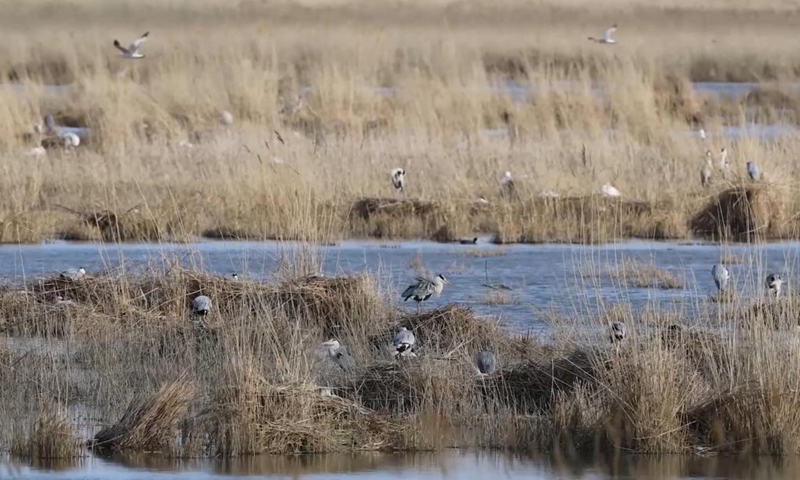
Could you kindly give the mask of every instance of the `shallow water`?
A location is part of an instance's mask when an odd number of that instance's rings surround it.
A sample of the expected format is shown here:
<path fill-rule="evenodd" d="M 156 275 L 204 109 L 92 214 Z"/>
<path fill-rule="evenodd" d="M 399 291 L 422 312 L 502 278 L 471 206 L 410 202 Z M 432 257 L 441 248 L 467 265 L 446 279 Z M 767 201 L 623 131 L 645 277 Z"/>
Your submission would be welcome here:
<path fill-rule="evenodd" d="M 640 309 L 649 306 L 693 312 L 709 307 L 707 299 L 717 291 L 709 270 L 724 254 L 741 262 L 728 265 L 734 286 L 742 297 L 762 294 L 764 279 L 768 273 L 777 272 L 792 286 L 800 243 L 780 243 L 751 246 L 742 245 L 721 247 L 715 245 L 630 242 L 600 246 L 558 245 L 493 245 L 480 238 L 478 245 L 441 244 L 429 242 L 382 243 L 371 241 L 346 241 L 334 246 L 315 246 L 311 250 L 327 276 L 367 272 L 374 274 L 388 294 L 400 301 L 399 294 L 424 268 L 427 272 L 444 274 L 450 282 L 441 296 L 423 304 L 421 308 L 431 308 L 454 302 L 472 307 L 480 314 L 496 315 L 514 331 L 541 330 L 550 311 L 572 316 L 591 315 L 622 303 Z M 309 253 L 308 249 L 292 243 L 262 242 L 203 242 L 188 244 L 137 244 L 107 245 L 64 243 L 0 247 L 0 278 L 17 285 L 68 269 L 85 266 L 90 274 L 123 267 L 126 272 L 132 273 L 154 266 L 161 268 L 165 259 L 179 259 L 183 265 L 205 269 L 217 275 L 228 276 L 234 272 L 255 281 L 275 280 L 281 263 L 290 263 Z M 669 289 L 633 286 L 622 276 L 620 266 L 628 258 L 644 264 L 653 264 L 682 280 L 685 288 Z M 492 290 L 483 284 L 504 285 L 512 290 Z M 409 302 L 405 306 L 410 309 L 417 308 Z"/>
<path fill-rule="evenodd" d="M 644 480 L 721 479 L 796 479 L 800 474 L 800 461 L 796 459 L 669 456 L 618 456 L 592 460 L 561 460 L 551 457 L 536 459 L 494 452 L 446 450 L 437 453 L 403 454 L 377 454 L 282 456 L 263 456 L 229 460 L 176 461 L 153 456 L 112 460 L 85 459 L 69 463 L 56 463 L 34 467 L 22 462 L 0 459 L 0 478 L 85 480 L 194 479 L 249 478 L 307 479 L 332 480 L 356 478 L 371 479 L 532 479 L 551 480 L 574 479 L 598 480 L 627 478 Z"/>

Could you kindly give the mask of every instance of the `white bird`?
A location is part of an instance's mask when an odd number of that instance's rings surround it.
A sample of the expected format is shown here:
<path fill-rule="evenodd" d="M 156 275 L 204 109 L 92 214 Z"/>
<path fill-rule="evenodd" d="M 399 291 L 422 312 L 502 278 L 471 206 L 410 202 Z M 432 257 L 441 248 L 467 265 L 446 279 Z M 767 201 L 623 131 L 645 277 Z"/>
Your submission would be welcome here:
<path fill-rule="evenodd" d="M 719 291 L 723 291 L 727 286 L 730 275 L 729 272 L 725 266 L 721 264 L 715 264 L 712 268 L 712 276 L 717 287 Z"/>
<path fill-rule="evenodd" d="M 65 132 L 60 134 L 59 133 L 59 137 L 62 141 L 63 146 L 69 148 L 74 148 L 80 146 L 80 138 L 77 134 L 70 132 Z"/>
<path fill-rule="evenodd" d="M 776 274 L 769 274 L 766 279 L 766 285 L 769 295 L 776 298 L 779 297 L 781 292 L 783 281 L 780 275 Z"/>
<path fill-rule="evenodd" d="M 49 135 L 57 137 L 58 138 L 48 138 L 40 140 L 41 145 L 46 139 L 49 146 L 59 146 L 69 148 L 74 148 L 80 145 L 81 141 L 79 136 L 72 132 L 66 131 L 61 127 L 56 124 L 53 116 L 49 114 L 44 117 L 45 123 L 45 132 Z"/>
<path fill-rule="evenodd" d="M 483 196 L 480 196 L 475 201 L 475 202 L 480 204 L 487 205 L 491 203 Z"/>
<path fill-rule="evenodd" d="M 538 197 L 541 198 L 546 199 L 550 199 L 559 198 L 560 194 L 559 193 L 552 190 L 543 190 L 538 193 Z"/>
<path fill-rule="evenodd" d="M 620 193 L 618 189 L 611 185 L 607 183 L 601 187 L 601 192 L 604 197 L 620 197 Z"/>
<path fill-rule="evenodd" d="M 239 274 L 235 272 L 231 274 L 231 280 L 236 281 L 240 280 Z"/>
<path fill-rule="evenodd" d="M 729 169 L 729 164 L 727 158 L 727 151 L 725 147 L 721 148 L 718 161 L 719 167 L 721 169 L 726 173 Z"/>
<path fill-rule="evenodd" d="M 710 184 L 713 171 L 712 160 L 712 154 L 710 150 L 707 150 L 705 163 L 701 170 L 701 184 L 703 188 L 707 188 Z"/>
<path fill-rule="evenodd" d="M 702 127 L 699 131 L 699 135 L 702 140 L 706 140 L 706 133 L 704 129 Z"/>
<path fill-rule="evenodd" d="M 397 193 L 403 193 L 405 186 L 405 177 L 406 173 L 403 168 L 395 168 L 390 172 L 392 183 Z"/>
<path fill-rule="evenodd" d="M 121 51 L 121 57 L 128 59 L 140 59 L 145 58 L 143 54 L 139 53 L 139 50 L 143 44 L 148 40 L 149 31 L 144 33 L 141 37 L 136 40 L 127 48 L 123 47 L 118 40 L 115 39 L 113 43 L 114 47 Z"/>
<path fill-rule="evenodd" d="M 612 36 L 616 32 L 617 28 L 617 24 L 614 24 L 609 28 L 605 31 L 602 38 L 588 37 L 588 40 L 598 43 L 603 44 L 615 44 L 616 42 Z"/>
<path fill-rule="evenodd" d="M 417 356 L 413 353 L 413 349 L 416 340 L 414 334 L 405 327 L 402 326 L 397 328 L 393 341 L 393 345 L 395 350 L 395 356 Z"/>
<path fill-rule="evenodd" d="M 200 295 L 192 300 L 193 313 L 200 316 L 206 316 L 211 311 L 212 307 L 212 303 L 209 297 L 204 295 Z"/>
<path fill-rule="evenodd" d="M 625 324 L 621 322 L 613 322 L 611 325 L 611 332 L 610 336 L 612 343 L 622 341 L 626 336 L 627 332 L 627 328 Z"/>
<path fill-rule="evenodd" d="M 510 171 L 506 171 L 503 176 L 501 180 L 502 190 L 502 194 L 507 195 L 512 195 L 515 191 L 515 185 Z"/>
<path fill-rule="evenodd" d="M 427 300 L 433 295 L 440 296 L 445 284 L 448 283 L 446 279 L 442 274 L 437 274 L 432 280 L 422 277 L 417 277 L 415 283 L 407 287 L 402 294 L 401 297 L 406 301 L 410 298 L 419 303 Z"/>
<path fill-rule="evenodd" d="M 234 120 L 233 114 L 226 110 L 221 112 L 220 116 L 220 120 L 221 124 L 226 126 L 230 126 L 233 124 Z"/>
<path fill-rule="evenodd" d="M 75 304 L 75 302 L 71 300 L 65 300 L 63 296 L 57 296 L 55 302 L 56 306 L 61 307 L 65 307 L 70 306 Z"/>
<path fill-rule="evenodd" d="M 77 269 L 71 268 L 64 271 L 59 274 L 60 278 L 64 279 L 77 280 L 81 279 L 86 276 L 86 269 L 82 266 Z"/>
<path fill-rule="evenodd" d="M 480 376 L 491 375 L 496 369 L 497 363 L 495 355 L 490 351 L 486 350 L 479 353 L 476 358 L 476 365 Z"/>

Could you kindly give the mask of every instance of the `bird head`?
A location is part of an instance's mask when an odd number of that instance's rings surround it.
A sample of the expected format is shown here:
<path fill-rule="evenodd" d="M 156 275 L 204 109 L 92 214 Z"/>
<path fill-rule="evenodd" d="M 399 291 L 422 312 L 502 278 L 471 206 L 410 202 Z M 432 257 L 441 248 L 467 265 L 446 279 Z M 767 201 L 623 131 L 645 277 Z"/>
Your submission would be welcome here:
<path fill-rule="evenodd" d="M 87 274 L 86 273 L 86 269 L 82 266 L 80 268 L 79 266 L 78 273 L 79 273 L 83 275 Z"/>
<path fill-rule="evenodd" d="M 445 276 L 441 274 L 440 274 L 437 275 L 437 276 L 442 282 L 446 284 L 450 282 L 445 278 Z"/>

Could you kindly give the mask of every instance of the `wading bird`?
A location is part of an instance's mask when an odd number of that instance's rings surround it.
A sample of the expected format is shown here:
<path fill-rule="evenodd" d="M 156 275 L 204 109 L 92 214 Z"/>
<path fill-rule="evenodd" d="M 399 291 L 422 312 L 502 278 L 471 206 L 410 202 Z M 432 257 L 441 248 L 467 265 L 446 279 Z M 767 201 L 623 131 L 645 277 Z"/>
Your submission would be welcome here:
<path fill-rule="evenodd" d="M 212 308 L 212 303 L 210 297 L 203 295 L 201 295 L 193 299 L 192 304 L 193 313 L 199 316 L 207 316 Z"/>
<path fill-rule="evenodd" d="M 393 345 L 395 350 L 395 356 L 417 356 L 413 353 L 413 349 L 416 340 L 414 334 L 405 327 L 401 326 L 397 328 L 393 341 Z"/>
<path fill-rule="evenodd" d="M 617 24 L 615 24 L 606 30 L 601 38 L 589 37 L 588 36 L 588 40 L 598 43 L 603 44 L 615 44 L 616 42 L 612 36 L 616 32 L 617 28 Z"/>
<path fill-rule="evenodd" d="M 712 162 L 712 154 L 709 149 L 706 153 L 706 158 L 705 163 L 701 170 L 701 184 L 703 188 L 708 188 L 710 185 L 713 171 Z"/>
<path fill-rule="evenodd" d="M 82 266 L 76 269 L 72 268 L 68 269 L 60 273 L 60 278 L 65 279 L 74 280 L 78 280 L 86 276 L 86 269 Z"/>
<path fill-rule="evenodd" d="M 769 295 L 776 298 L 779 297 L 781 292 L 783 281 L 780 275 L 776 274 L 769 274 L 766 278 L 766 286 Z"/>
<path fill-rule="evenodd" d="M 758 166 L 752 161 L 747 161 L 747 171 L 748 175 L 752 181 L 758 181 L 761 175 Z"/>
<path fill-rule="evenodd" d="M 118 40 L 115 39 L 113 43 L 114 47 L 121 51 L 121 57 L 128 59 L 140 59 L 145 58 L 143 54 L 139 53 L 139 50 L 143 44 L 148 40 L 149 31 L 144 33 L 141 37 L 136 40 L 127 48 L 123 47 Z"/>
<path fill-rule="evenodd" d="M 476 365 L 480 376 L 491 375 L 496 369 L 497 363 L 495 355 L 490 351 L 486 350 L 477 354 L 476 361 Z"/>
<path fill-rule="evenodd" d="M 725 266 L 721 264 L 715 264 L 712 268 L 712 276 L 717 287 L 719 291 L 724 291 L 727 286 L 729 278 L 730 277 L 729 272 Z"/>
<path fill-rule="evenodd" d="M 410 298 L 417 302 L 418 307 L 419 309 L 419 303 L 427 300 L 433 295 L 440 296 L 445 284 L 448 283 L 446 279 L 442 274 L 437 274 L 432 280 L 422 277 L 417 277 L 416 282 L 405 289 L 401 296 L 405 302 Z"/>
<path fill-rule="evenodd" d="M 610 338 L 612 343 L 621 342 L 626 336 L 627 332 L 627 328 L 625 324 L 621 322 L 612 322 L 611 327 Z"/>

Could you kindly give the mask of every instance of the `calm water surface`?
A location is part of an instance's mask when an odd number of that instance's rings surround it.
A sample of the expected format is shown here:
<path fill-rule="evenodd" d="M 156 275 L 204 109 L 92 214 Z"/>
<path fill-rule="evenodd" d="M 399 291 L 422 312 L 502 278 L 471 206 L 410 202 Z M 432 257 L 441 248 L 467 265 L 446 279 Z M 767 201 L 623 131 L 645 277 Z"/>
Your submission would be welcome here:
<path fill-rule="evenodd" d="M 793 288 L 799 243 L 790 243 L 720 247 L 715 245 L 632 242 L 591 247 L 570 245 L 522 245 L 500 246 L 480 242 L 476 245 L 439 244 L 428 242 L 381 243 L 348 240 L 335 246 L 312 247 L 312 253 L 327 276 L 367 272 L 377 276 L 383 289 L 399 300 L 400 291 L 423 269 L 431 273 L 443 273 L 450 281 L 441 297 L 425 302 L 424 309 L 452 302 L 468 305 L 481 314 L 497 316 L 513 330 L 522 331 L 542 329 L 544 316 L 553 311 L 567 315 L 589 315 L 622 303 L 638 308 L 649 306 L 692 311 L 708 307 L 706 299 L 716 291 L 710 272 L 712 266 L 724 255 L 740 262 L 728 265 L 735 286 L 744 296 L 760 294 L 767 272 L 780 272 Z M 91 274 L 123 266 L 127 273 L 162 265 L 164 259 L 178 259 L 186 266 L 202 268 L 222 277 L 237 272 L 255 281 L 274 281 L 281 264 L 308 255 L 308 248 L 293 244 L 270 242 L 204 242 L 191 244 L 104 245 L 59 243 L 54 244 L 0 247 L 0 278 L 17 285 L 73 267 L 84 266 Z M 627 259 L 655 265 L 683 281 L 685 288 L 667 289 L 634 286 L 621 276 L 621 264 Z M 485 286 L 502 284 L 512 289 L 499 293 Z"/>
<path fill-rule="evenodd" d="M 534 459 L 499 453 L 448 450 L 438 453 L 416 454 L 382 454 L 322 455 L 287 457 L 264 456 L 233 460 L 177 461 L 153 457 L 110 460 L 86 459 L 73 463 L 33 466 L 8 460 L 0 460 L 0 478 L 79 480 L 200 479 L 249 478 L 302 479 L 332 480 L 358 478 L 363 479 L 417 479 L 422 480 L 445 479 L 540 479 L 544 480 L 581 479 L 591 480 L 622 479 L 659 480 L 674 479 L 757 479 L 786 480 L 800 478 L 800 459 L 663 456 L 620 456 L 591 460 L 558 460 L 550 457 Z"/>

